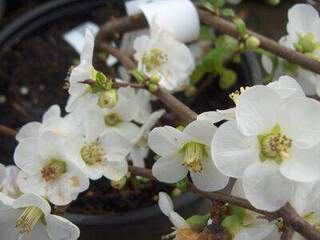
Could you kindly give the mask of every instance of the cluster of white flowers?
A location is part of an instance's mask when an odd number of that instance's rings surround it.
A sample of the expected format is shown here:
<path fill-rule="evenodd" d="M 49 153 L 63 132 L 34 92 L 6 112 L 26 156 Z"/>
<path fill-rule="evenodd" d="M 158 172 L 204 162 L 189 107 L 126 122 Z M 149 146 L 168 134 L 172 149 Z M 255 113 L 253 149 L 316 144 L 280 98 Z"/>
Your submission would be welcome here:
<path fill-rule="evenodd" d="M 280 44 L 304 54 L 309 57 L 317 61 L 320 61 L 320 19 L 318 11 L 315 8 L 308 4 L 297 4 L 288 10 L 288 18 L 287 31 L 288 35 L 282 37 L 279 41 Z M 290 63 L 283 59 L 279 58 L 273 61 L 263 54 L 262 63 L 265 69 L 268 73 L 273 75 L 273 80 L 275 80 L 282 75 L 287 74 L 295 78 L 300 83 L 307 95 L 320 95 L 320 75 L 304 69 L 296 65 Z"/>

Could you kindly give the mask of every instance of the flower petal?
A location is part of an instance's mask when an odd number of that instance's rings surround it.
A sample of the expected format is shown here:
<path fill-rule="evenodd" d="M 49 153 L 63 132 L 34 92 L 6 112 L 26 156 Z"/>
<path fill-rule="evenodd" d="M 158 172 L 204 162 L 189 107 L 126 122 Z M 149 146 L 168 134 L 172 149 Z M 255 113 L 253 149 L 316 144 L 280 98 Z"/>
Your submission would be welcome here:
<path fill-rule="evenodd" d="M 37 122 L 30 122 L 23 126 L 18 132 L 16 136 L 16 140 L 19 142 L 26 138 L 31 138 L 29 137 L 35 138 L 39 137 L 41 125 L 41 123 Z"/>
<path fill-rule="evenodd" d="M 210 146 L 214 135 L 216 131 L 217 127 L 211 122 L 207 120 L 196 120 L 187 125 L 187 126 L 183 131 L 183 133 L 189 136 L 192 141 L 193 141 L 204 144 L 208 146 Z"/>
<path fill-rule="evenodd" d="M 279 171 L 279 167 L 275 163 L 269 162 L 257 162 L 249 166 L 244 173 L 243 182 L 243 187 L 246 197 L 250 202 L 253 206 L 259 209 L 269 211 L 275 211 L 282 207 L 285 203 L 289 201 L 293 194 L 295 189 L 295 183 L 283 177 Z"/>
<path fill-rule="evenodd" d="M 281 76 L 278 81 L 275 81 L 268 84 L 267 86 L 277 92 L 280 96 L 282 98 L 288 99 L 290 97 L 303 97 L 305 96 L 304 92 L 302 88 L 295 79 L 287 75 L 283 75 L 285 76 Z"/>
<path fill-rule="evenodd" d="M 280 106 L 282 102 L 279 95 L 271 89 L 265 86 L 253 86 L 244 92 L 240 95 L 239 100 L 236 107 L 236 118 L 239 130 L 243 134 L 247 136 L 258 135 L 262 133 L 267 132 L 276 124 L 277 118 L 277 113 L 276 109 Z"/>
<path fill-rule="evenodd" d="M 54 215 L 50 215 L 46 217 L 46 221 L 47 223 L 46 228 L 49 236 L 51 240 L 74 240 L 78 239 L 80 235 L 80 231 L 78 227 L 66 219 L 62 217 Z"/>
<path fill-rule="evenodd" d="M 24 194 L 14 201 L 12 206 L 14 209 L 25 208 L 31 206 L 35 206 L 41 209 L 44 215 L 47 216 L 50 214 L 51 210 L 51 208 L 48 202 L 43 198 L 37 195 L 30 193 L 26 193 L 28 194 Z"/>
<path fill-rule="evenodd" d="M 59 106 L 57 105 L 52 105 L 44 114 L 42 118 L 43 123 L 44 122 L 49 119 L 52 118 L 60 118 L 61 114 L 61 110 Z"/>
<path fill-rule="evenodd" d="M 301 182 L 312 182 L 320 179 L 320 151 L 319 145 L 309 149 L 300 149 L 293 147 L 290 153 L 290 159 L 284 160 L 280 167 L 281 173 L 286 177 L 291 180 Z"/>
<path fill-rule="evenodd" d="M 186 167 L 182 165 L 183 159 L 183 155 L 181 154 L 174 154 L 172 155 L 171 155 L 159 158 L 154 164 L 152 168 L 152 172 L 154 177 L 158 179 L 159 181 L 167 183 L 176 183 L 181 180 L 187 175 L 188 171 Z"/>
<path fill-rule="evenodd" d="M 127 174 L 128 170 L 128 166 L 127 161 L 117 161 L 115 162 L 107 162 L 103 167 L 103 175 L 107 178 L 113 181 L 118 181 Z"/>
<path fill-rule="evenodd" d="M 213 162 L 211 158 L 209 158 L 202 161 L 203 170 L 200 173 L 190 172 L 192 180 L 195 186 L 200 190 L 209 192 L 212 191 L 217 191 L 222 189 L 225 188 L 228 183 L 229 179 L 230 178 L 226 176 L 221 173 L 216 167 Z"/>
<path fill-rule="evenodd" d="M 179 151 L 183 144 L 184 143 L 183 138 L 183 133 L 180 131 L 170 126 L 165 126 L 163 127 L 159 127 L 155 128 L 150 132 L 148 140 L 149 147 L 157 154 L 161 156 L 169 155 L 178 151 Z"/>
<path fill-rule="evenodd" d="M 160 192 L 159 194 L 159 198 L 158 203 L 160 209 L 164 215 L 169 216 L 170 214 L 174 209 L 173 203 L 171 198 L 168 194 L 164 192 Z"/>
<path fill-rule="evenodd" d="M 249 240 L 247 239 L 254 240 L 260 240 L 264 239 L 268 236 L 272 234 L 273 232 L 277 230 L 277 225 L 272 222 L 270 223 L 268 223 L 256 225 L 251 227 L 252 226 L 247 227 L 243 227 L 240 231 L 235 237 L 234 240 Z"/>
<path fill-rule="evenodd" d="M 190 228 L 190 227 L 183 217 L 180 216 L 177 212 L 173 211 L 171 213 L 170 211 L 169 218 L 170 220 L 174 226 L 174 227 L 179 229 L 186 228 Z"/>
<path fill-rule="evenodd" d="M 280 109 L 279 114 L 279 119 L 278 121 L 280 125 L 282 130 L 293 140 L 293 144 L 299 147 L 304 148 L 310 147 L 314 146 L 320 142 L 320 103 L 314 99 L 302 97 L 294 98 L 289 101 Z"/>
<path fill-rule="evenodd" d="M 236 125 L 235 121 L 228 121 L 220 126 L 216 132 L 211 147 L 212 157 L 218 169 L 223 173 L 228 176 L 237 178 L 241 178 L 246 168 L 252 163 L 259 161 L 259 147 L 257 137 L 247 137 L 241 134 L 238 129 Z"/>

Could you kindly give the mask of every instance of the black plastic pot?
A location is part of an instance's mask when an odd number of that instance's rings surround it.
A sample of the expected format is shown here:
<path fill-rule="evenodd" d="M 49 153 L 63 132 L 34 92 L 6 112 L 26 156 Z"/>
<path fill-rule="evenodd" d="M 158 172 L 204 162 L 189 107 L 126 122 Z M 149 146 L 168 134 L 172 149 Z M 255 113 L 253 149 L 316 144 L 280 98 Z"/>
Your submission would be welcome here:
<path fill-rule="evenodd" d="M 167 233 L 170 229 L 171 225 L 169 221 L 160 211 L 157 205 L 145 208 L 133 210 L 129 212 L 105 215 L 66 214 L 67 218 L 81 228 L 81 235 L 80 240 L 124 240 L 135 239 L 144 240 L 160 239 L 160 236 Z M 25 14 L 3 29 L 0 33 L 0 49 L 12 48 L 29 36 L 35 35 L 40 31 L 45 31 L 45 27 L 58 20 L 66 19 L 72 16 L 79 16 L 79 19 L 85 13 L 114 2 L 119 8 L 119 1 L 95 0 L 79 1 L 81 0 L 55 0 L 41 6 Z M 184 216 L 187 217 L 195 213 L 203 213 L 207 210 L 208 202 L 190 193 L 186 193 L 175 200 L 175 204 L 176 210 Z M 254 54 L 249 54 L 243 59 L 241 69 L 248 85 L 252 85 L 260 82 L 262 74 L 261 69 Z"/>

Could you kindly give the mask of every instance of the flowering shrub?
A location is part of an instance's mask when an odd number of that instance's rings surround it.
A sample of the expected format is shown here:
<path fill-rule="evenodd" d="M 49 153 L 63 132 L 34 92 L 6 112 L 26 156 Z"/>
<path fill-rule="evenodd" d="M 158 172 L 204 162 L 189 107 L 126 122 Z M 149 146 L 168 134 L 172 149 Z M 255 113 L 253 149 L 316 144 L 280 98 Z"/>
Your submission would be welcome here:
<path fill-rule="evenodd" d="M 138 82 L 134 83 L 108 77 L 93 67 L 94 37 L 88 29 L 85 43 L 80 59 L 80 64 L 72 69 L 67 83 L 69 98 L 65 109 L 67 114 L 62 117 L 60 107 L 53 104 L 44 115 L 41 122 L 32 122 L 25 125 L 16 134 L 17 146 L 14 153 L 15 166 L 5 167 L 0 164 L 0 236 L 7 240 L 26 239 L 70 240 L 79 238 L 79 229 L 65 218 L 51 214 L 51 204 L 62 207 L 69 204 L 88 188 L 91 180 L 97 180 L 104 177 L 110 180 L 113 187 L 121 190 L 132 174 L 142 177 L 152 178 L 164 183 L 173 184 L 181 191 L 190 190 L 213 200 L 213 211 L 204 215 L 195 215 L 185 219 L 175 212 L 171 196 L 160 191 L 158 199 L 160 209 L 172 222 L 175 230 L 166 237 L 179 240 L 188 239 L 225 239 L 245 240 L 286 239 L 288 233 L 295 239 L 319 239 L 320 213 L 318 203 L 320 199 L 320 103 L 307 95 L 316 93 L 319 74 L 291 62 L 283 56 L 279 58 L 259 47 L 265 45 L 262 38 L 246 29 L 246 25 L 231 9 L 225 8 L 223 0 L 203 1 L 204 7 L 215 15 L 231 18 L 234 33 L 238 38 L 222 35 L 217 37 L 205 27 L 199 39 L 214 42 L 206 53 L 196 62 L 189 47 L 175 38 L 174 34 L 158 27 L 156 16 L 150 28 L 150 36 L 139 36 L 133 44 L 136 64 L 122 52 L 106 46 L 107 51 L 116 56 Z M 205 75 L 214 73 L 220 76 L 220 88 L 227 89 L 235 83 L 237 76 L 234 71 L 225 67 L 225 61 L 237 59 L 244 51 L 253 51 L 262 54 L 263 64 L 270 74 L 267 84 L 249 87 L 245 86 L 230 95 L 235 107 L 196 114 L 171 94 L 180 91 L 190 92 Z M 320 19 L 317 11 L 310 5 L 298 4 L 289 9 L 288 35 L 281 39 L 278 48 L 291 51 L 305 61 L 312 59 L 314 65 L 318 60 Z M 166 110 L 152 108 L 153 95 L 186 121 L 183 125 L 175 124 L 155 127 Z M 145 169 L 149 149 L 156 154 L 152 170 Z M 232 189 L 230 194 L 213 192 L 227 188 Z"/>

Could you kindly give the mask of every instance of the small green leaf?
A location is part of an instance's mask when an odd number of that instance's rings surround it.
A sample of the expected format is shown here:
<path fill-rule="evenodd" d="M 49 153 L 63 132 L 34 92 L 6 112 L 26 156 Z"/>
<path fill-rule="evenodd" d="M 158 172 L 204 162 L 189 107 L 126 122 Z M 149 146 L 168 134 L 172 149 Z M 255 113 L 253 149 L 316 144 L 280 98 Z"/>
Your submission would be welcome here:
<path fill-rule="evenodd" d="M 226 229 L 234 236 L 240 231 L 241 227 L 241 220 L 238 215 L 231 215 L 227 217 L 222 221 L 221 225 Z"/>
<path fill-rule="evenodd" d="M 207 72 L 206 71 L 206 70 L 203 64 L 201 64 L 197 66 L 193 72 L 191 76 L 191 80 L 190 84 L 194 86 L 195 84 L 196 86 L 197 82 L 201 80 Z"/>
<path fill-rule="evenodd" d="M 218 8 L 222 8 L 224 6 L 225 2 L 225 0 L 211 0 L 213 1 L 213 5 Z"/>
<path fill-rule="evenodd" d="M 235 15 L 234 11 L 233 10 L 233 9 L 228 8 L 224 8 L 223 10 L 222 8 L 220 12 L 221 16 L 228 17 L 234 17 Z"/>
<path fill-rule="evenodd" d="M 194 230 L 201 230 L 207 225 L 209 218 L 210 220 L 211 214 L 209 213 L 205 215 L 196 215 L 189 217 L 191 218 L 186 219 L 186 221 L 190 227 Z"/>
<path fill-rule="evenodd" d="M 211 12 L 213 12 L 215 9 L 212 3 L 210 2 L 212 1 L 206 0 L 201 0 L 201 2 L 202 6 Z"/>
<path fill-rule="evenodd" d="M 235 25 L 237 30 L 240 34 L 242 36 L 244 36 L 246 33 L 246 25 L 244 21 L 240 18 L 235 18 L 233 21 Z"/>
<path fill-rule="evenodd" d="M 145 81 L 144 75 L 143 72 L 139 71 L 141 70 L 135 69 L 133 70 L 132 70 L 129 72 L 137 81 L 141 83 Z"/>
<path fill-rule="evenodd" d="M 189 181 L 187 177 L 184 178 L 178 182 L 176 183 L 176 187 L 180 189 L 182 191 L 186 191 L 188 186 Z"/>
<path fill-rule="evenodd" d="M 230 69 L 224 69 L 224 70 L 220 78 L 219 84 L 220 88 L 224 90 L 228 89 L 233 86 L 236 82 L 237 78 L 237 76 L 236 72 Z"/>
<path fill-rule="evenodd" d="M 202 25 L 200 29 L 199 41 L 200 40 L 211 41 L 214 41 L 216 37 L 214 32 L 213 29 Z"/>

